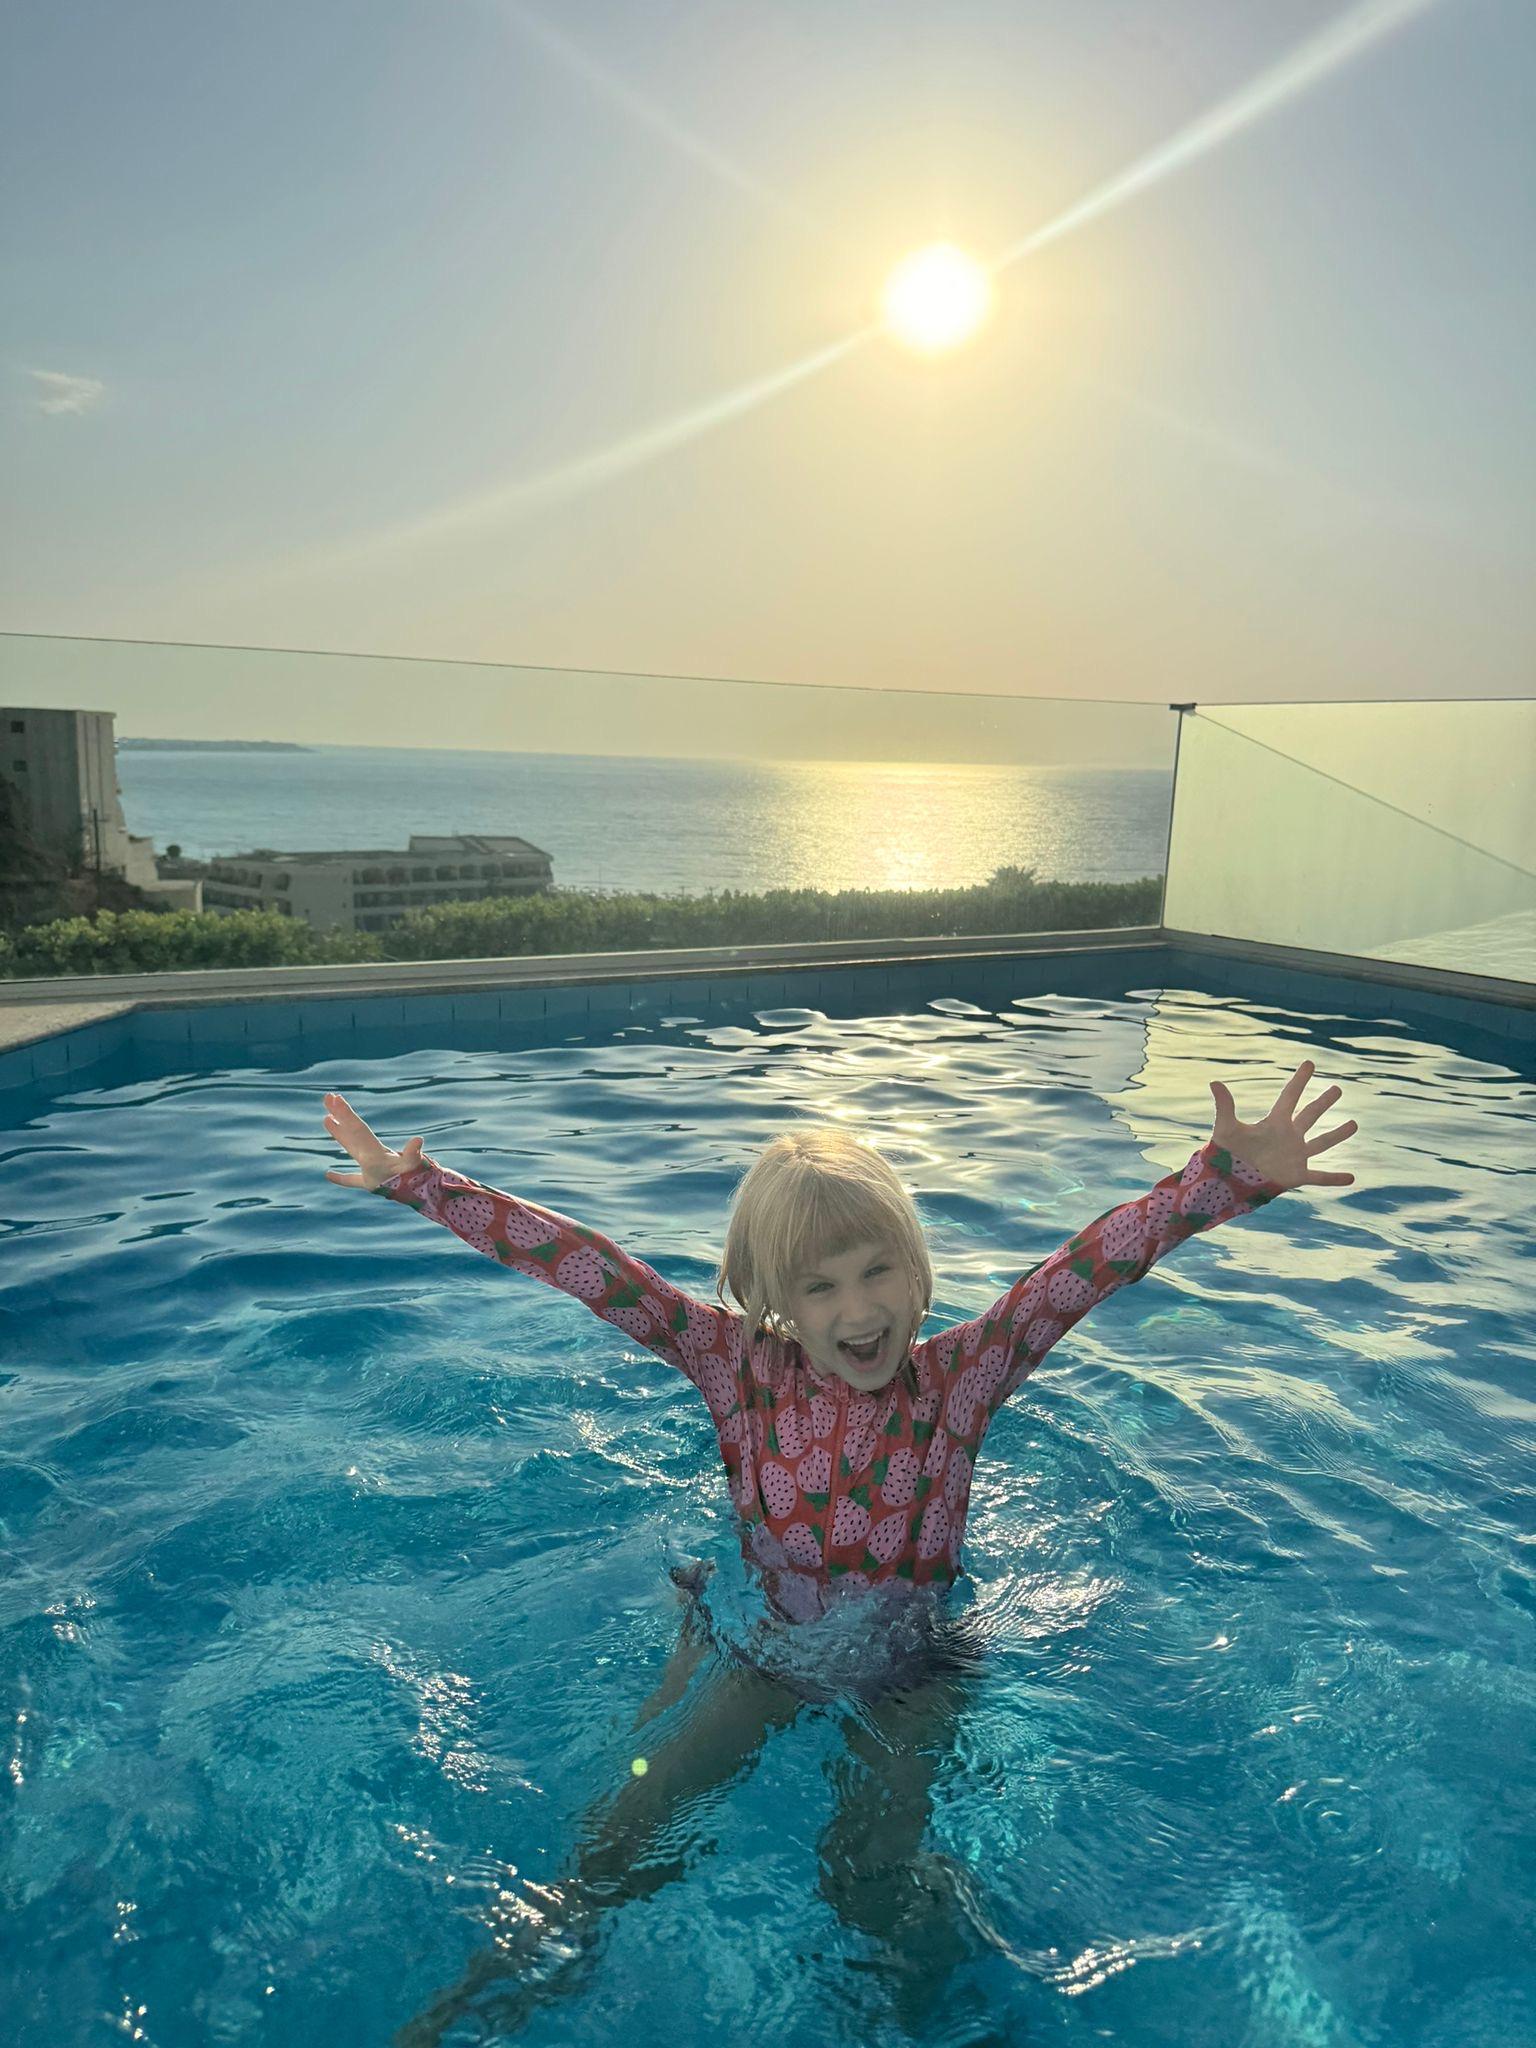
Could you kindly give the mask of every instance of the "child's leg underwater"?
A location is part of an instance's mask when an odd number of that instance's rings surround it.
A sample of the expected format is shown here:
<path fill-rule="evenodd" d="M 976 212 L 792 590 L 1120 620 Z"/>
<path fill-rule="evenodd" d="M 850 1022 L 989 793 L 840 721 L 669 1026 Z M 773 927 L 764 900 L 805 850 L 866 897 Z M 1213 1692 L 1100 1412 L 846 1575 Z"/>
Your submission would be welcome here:
<path fill-rule="evenodd" d="M 986 1947 L 966 1909 L 967 1874 L 946 1855 L 923 1848 L 934 1780 L 952 1745 L 967 1695 L 965 1685 L 953 1675 L 943 1673 L 845 1716 L 848 1754 L 829 1768 L 840 1796 L 819 1846 L 820 1890 L 845 1926 L 878 1942 L 881 1953 L 869 1964 L 893 1990 L 900 2019 L 909 2027 L 926 2019 L 951 1970 Z"/>
<path fill-rule="evenodd" d="M 659 1683 L 637 1711 L 634 1726 L 636 1732 L 682 1697 L 698 1668 L 715 1652 L 710 1629 L 699 1600 L 714 1566 L 697 1565 L 691 1568 L 674 1568 L 672 1575 L 687 1608 L 677 1642 L 672 1650 Z"/>
<path fill-rule="evenodd" d="M 511 1976 L 528 1979 L 479 2013 L 503 2027 L 520 2023 L 538 2004 L 573 1987 L 574 1966 L 587 1959 L 599 1918 L 605 1911 L 650 1895 L 684 1873 L 694 1834 L 676 1826 L 693 1808 L 750 1771 L 769 1732 L 792 1722 L 802 1700 L 762 1672 L 716 1658 L 691 1611 L 659 1685 L 640 1710 L 621 1767 L 626 1773 L 619 1788 L 596 1801 L 581 1824 L 569 1874 L 556 1884 L 525 1887 L 531 1897 L 519 1923 L 472 1959 L 459 1983 L 396 2033 L 393 2048 L 436 2048 L 444 2032 L 487 1986 Z M 547 1943 L 560 1955 L 558 1969 L 536 1981 L 528 1974 Z M 640 1729 L 670 1707 L 676 1713 L 661 1739 L 641 1740 Z M 706 1659 L 711 1664 L 689 1693 L 689 1679 Z M 636 1756 L 646 1759 L 643 1774 L 631 1770 Z"/>

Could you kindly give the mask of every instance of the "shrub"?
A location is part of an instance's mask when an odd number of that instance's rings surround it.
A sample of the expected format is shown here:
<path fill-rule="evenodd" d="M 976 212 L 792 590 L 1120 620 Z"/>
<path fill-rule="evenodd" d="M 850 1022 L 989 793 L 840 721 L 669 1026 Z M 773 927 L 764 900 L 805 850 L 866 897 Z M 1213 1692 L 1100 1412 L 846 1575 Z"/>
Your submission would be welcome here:
<path fill-rule="evenodd" d="M 133 973 L 192 969 L 311 964 L 381 958 L 376 938 L 362 933 L 318 934 L 275 911 L 240 911 L 229 914 L 103 910 L 93 918 L 79 916 L 26 927 L 13 934 L 0 954 L 0 969 L 9 977 Z"/>
<path fill-rule="evenodd" d="M 711 892 L 698 897 L 625 894 L 598 896 L 569 891 L 437 905 L 412 912 L 384 938 L 388 957 L 417 960 L 782 943 L 850 938 L 914 938 L 1120 927 L 1157 921 L 1160 887 L 1157 876 L 1126 883 L 1038 883 L 1029 871 L 1003 867 L 986 884 L 947 890 Z"/>

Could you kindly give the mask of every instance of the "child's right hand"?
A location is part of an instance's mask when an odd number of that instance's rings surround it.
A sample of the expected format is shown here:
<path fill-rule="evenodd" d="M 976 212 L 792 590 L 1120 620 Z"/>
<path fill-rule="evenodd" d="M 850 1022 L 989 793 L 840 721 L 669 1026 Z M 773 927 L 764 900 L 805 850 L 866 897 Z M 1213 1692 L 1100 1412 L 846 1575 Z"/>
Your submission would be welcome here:
<path fill-rule="evenodd" d="M 361 1170 L 357 1174 L 327 1169 L 326 1178 L 335 1183 L 374 1191 L 386 1180 L 403 1171 L 422 1164 L 423 1138 L 412 1137 L 401 1152 L 394 1152 L 386 1148 L 340 1094 L 331 1093 L 324 1096 L 326 1129 L 344 1148 Z"/>

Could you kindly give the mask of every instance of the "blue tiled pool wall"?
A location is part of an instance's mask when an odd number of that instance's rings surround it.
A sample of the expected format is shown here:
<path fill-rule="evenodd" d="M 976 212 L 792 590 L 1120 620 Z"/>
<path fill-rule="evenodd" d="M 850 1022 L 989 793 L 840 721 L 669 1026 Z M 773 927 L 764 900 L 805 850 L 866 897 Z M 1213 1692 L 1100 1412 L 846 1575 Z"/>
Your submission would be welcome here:
<path fill-rule="evenodd" d="M 140 1010 L 0 1054 L 0 1122 L 24 1091 L 79 1085 L 108 1086 L 147 1063 L 284 1064 L 358 1053 L 383 1040 L 442 1026 L 469 1050 L 514 1038 L 523 1043 L 675 1018 L 725 1022 L 761 1010 L 812 1008 L 843 1017 L 886 1013 L 895 1006 L 952 998 L 992 1008 L 1035 996 L 1102 998 L 1175 987 L 1300 1010 L 1452 1028 L 1523 1064 L 1536 1043 L 1536 1010 L 1167 947 L 1151 946 L 844 967 L 791 967 L 735 974 L 495 990 L 215 1003 Z"/>

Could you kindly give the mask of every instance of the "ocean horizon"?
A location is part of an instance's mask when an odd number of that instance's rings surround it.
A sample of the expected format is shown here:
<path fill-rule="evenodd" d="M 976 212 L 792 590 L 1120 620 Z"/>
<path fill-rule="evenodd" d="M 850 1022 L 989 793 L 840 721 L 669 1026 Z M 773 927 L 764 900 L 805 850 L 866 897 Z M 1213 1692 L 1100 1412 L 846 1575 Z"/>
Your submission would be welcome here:
<path fill-rule="evenodd" d="M 549 854 L 557 887 L 695 894 L 711 889 L 964 887 L 985 881 L 1001 865 L 1032 868 L 1042 881 L 1126 881 L 1163 872 L 1172 788 L 1171 770 L 1003 764 L 679 759 L 318 745 L 301 752 L 120 749 L 117 772 L 129 831 L 198 859 L 254 853 L 405 848 L 411 834 L 515 833 Z"/>

